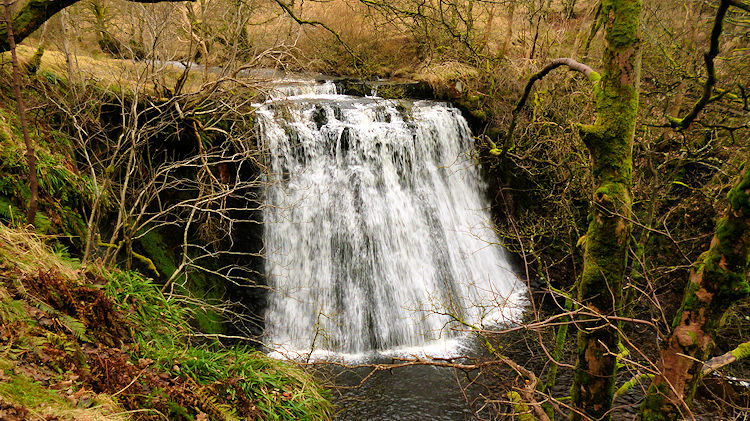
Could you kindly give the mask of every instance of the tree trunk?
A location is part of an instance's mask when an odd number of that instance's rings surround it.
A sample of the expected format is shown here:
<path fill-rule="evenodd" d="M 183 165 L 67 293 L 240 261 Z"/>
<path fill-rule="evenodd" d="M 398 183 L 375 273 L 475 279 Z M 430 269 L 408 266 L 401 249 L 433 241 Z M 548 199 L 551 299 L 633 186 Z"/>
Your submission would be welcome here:
<path fill-rule="evenodd" d="M 724 217 L 718 221 L 709 250 L 703 253 L 695 263 L 685 290 L 682 304 L 673 321 L 672 331 L 665 348 L 661 352 L 660 364 L 661 372 L 654 380 L 641 407 L 640 419 L 655 420 L 677 420 L 690 404 L 703 371 L 703 363 L 710 355 L 716 330 L 721 326 L 725 312 L 737 300 L 750 296 L 750 285 L 747 280 L 748 272 L 748 253 L 750 247 L 750 185 L 749 156 L 738 181 L 728 195 L 729 206 Z"/>
<path fill-rule="evenodd" d="M 27 224 L 34 226 L 38 203 L 38 181 L 36 171 L 36 160 L 34 152 L 34 147 L 29 137 L 24 103 L 21 91 L 21 79 L 18 62 L 16 54 L 16 47 L 13 30 L 10 8 L 10 4 L 5 4 L 4 9 L 4 18 L 7 43 L 11 52 L 13 79 L 12 83 L 17 105 L 17 110 L 26 149 L 26 158 L 29 169 L 28 178 L 28 182 L 30 190 L 30 198 L 27 210 Z"/>
<path fill-rule="evenodd" d="M 501 50 L 503 55 L 507 54 L 507 51 L 511 43 L 512 36 L 513 32 L 513 27 L 515 7 L 516 3 L 512 1 L 508 7 L 506 30 L 503 43 L 502 50 Z"/>
<path fill-rule="evenodd" d="M 602 15 L 607 17 L 605 24 L 605 46 L 602 77 L 595 90 L 597 117 L 595 124 L 580 126 L 581 136 L 591 155 L 593 176 L 595 185 L 584 254 L 584 266 L 578 290 L 578 298 L 581 305 L 607 316 L 619 314 L 622 304 L 622 287 L 631 228 L 630 217 L 632 198 L 631 194 L 632 174 L 632 149 L 638 105 L 638 87 L 640 75 L 640 52 L 639 23 L 641 4 L 640 0 L 602 0 Z M 616 329 L 602 318 L 578 318 L 578 355 L 571 394 L 575 411 L 570 417 L 575 420 L 588 418 L 608 420 L 615 387 L 616 355 L 618 351 L 619 336 Z"/>

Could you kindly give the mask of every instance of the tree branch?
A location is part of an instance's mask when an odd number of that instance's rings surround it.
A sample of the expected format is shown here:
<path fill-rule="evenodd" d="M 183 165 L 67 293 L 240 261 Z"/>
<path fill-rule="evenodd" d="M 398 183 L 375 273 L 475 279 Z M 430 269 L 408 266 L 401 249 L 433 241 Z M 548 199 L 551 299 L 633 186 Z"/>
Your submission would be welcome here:
<path fill-rule="evenodd" d="M 324 23 L 316 20 L 306 20 L 301 18 L 296 15 L 289 5 L 282 0 L 274 0 L 286 13 L 290 17 L 299 25 L 308 25 L 321 27 L 333 35 L 342 45 L 350 56 L 355 60 L 355 64 L 358 64 L 362 62 L 361 60 L 342 38 L 339 33 Z"/>
<path fill-rule="evenodd" d="M 729 364 L 741 359 L 750 357 L 750 340 L 738 346 L 734 349 L 720 356 L 714 357 L 705 363 L 702 372 L 704 376 Z"/>
<path fill-rule="evenodd" d="M 516 106 L 513 110 L 510 124 L 507 133 L 505 137 L 502 152 L 494 148 L 489 153 L 501 156 L 505 154 L 510 147 L 513 134 L 517 121 L 518 114 L 525 104 L 536 81 L 540 80 L 552 71 L 562 66 L 567 66 L 570 70 L 579 72 L 586 76 L 591 82 L 597 82 L 601 76 L 590 67 L 571 58 L 557 58 L 552 61 L 540 71 L 531 76 L 525 87 L 523 94 Z"/>
<path fill-rule="evenodd" d="M 13 16 L 12 23 L 16 43 L 19 43 L 31 34 L 55 14 L 63 9 L 76 3 L 81 0 L 28 0 L 24 6 Z M 4 52 L 9 50 L 10 46 L 7 41 L 7 26 L 4 24 L 0 26 L 0 52 Z M 194 0 L 127 0 L 138 3 L 156 3 L 161 2 L 196 1 Z M 9 5 L 17 3 L 14 1 L 4 3 Z"/>
<path fill-rule="evenodd" d="M 703 88 L 702 95 L 685 117 L 681 118 L 667 116 L 670 126 L 678 130 L 682 130 L 687 129 L 697 116 L 710 101 L 712 92 L 716 81 L 716 74 L 714 60 L 718 55 L 719 51 L 719 38 L 723 30 L 723 20 L 730 5 L 734 5 L 741 8 L 750 7 L 736 0 L 721 0 L 717 12 L 711 34 L 709 51 L 704 54 L 704 58 L 707 74 L 707 78 Z"/>

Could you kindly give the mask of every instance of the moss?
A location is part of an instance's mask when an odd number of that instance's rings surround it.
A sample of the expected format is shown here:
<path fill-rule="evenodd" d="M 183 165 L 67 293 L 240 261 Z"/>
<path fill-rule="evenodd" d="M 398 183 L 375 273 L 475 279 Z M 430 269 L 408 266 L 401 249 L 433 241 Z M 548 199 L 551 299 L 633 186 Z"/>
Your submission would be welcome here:
<path fill-rule="evenodd" d="M 511 403 L 513 410 L 518 416 L 518 421 L 534 421 L 535 419 L 529 407 L 522 399 L 519 393 L 515 391 L 510 391 L 507 395 Z"/>
<path fill-rule="evenodd" d="M 611 49 L 617 49 L 628 48 L 635 44 L 640 44 L 638 36 L 639 32 L 641 1 L 621 0 L 610 0 L 602 2 L 602 15 L 607 16 L 613 11 L 617 12 L 617 18 L 614 24 L 609 27 L 606 35 L 606 39 Z"/>
<path fill-rule="evenodd" d="M 389 99 L 404 99 L 409 97 L 407 91 L 404 86 L 398 85 L 390 85 L 386 84 L 377 87 L 378 96 Z"/>
<path fill-rule="evenodd" d="M 67 404 L 63 398 L 56 392 L 43 386 L 32 379 L 23 375 L 15 373 L 10 362 L 0 360 L 0 366 L 4 366 L 3 371 L 4 381 L 0 382 L 0 396 L 15 403 L 31 408 L 37 408 L 47 406 L 69 409 Z"/>
<path fill-rule="evenodd" d="M 153 262 L 157 271 L 166 279 L 170 278 L 177 268 L 175 262 L 175 258 L 164 240 L 157 230 L 152 230 L 141 235 L 137 242 L 143 250 L 145 255 Z"/>
<path fill-rule="evenodd" d="M 732 210 L 736 213 L 741 213 L 746 216 L 750 216 L 750 177 L 743 177 L 739 183 L 731 189 L 727 195 L 728 200 Z"/>
<path fill-rule="evenodd" d="M 58 0 L 54 1 L 44 0 L 28 0 L 12 19 L 16 45 L 20 43 L 23 39 L 30 35 L 52 16 L 66 7 L 76 3 L 77 0 Z M 8 51 L 9 47 L 5 25 L 0 25 L 0 51 Z"/>
<path fill-rule="evenodd" d="M 679 127 L 682 125 L 683 119 L 681 118 L 676 118 L 671 116 L 667 116 L 667 118 L 670 124 L 670 126 L 674 128 Z"/>
<path fill-rule="evenodd" d="M 615 393 L 615 399 L 629 392 L 635 385 L 640 383 L 641 381 L 654 379 L 655 375 L 651 373 L 642 373 L 635 376 L 630 380 L 624 383 Z"/>
<path fill-rule="evenodd" d="M 701 377 L 701 362 L 710 356 L 714 336 L 724 322 L 727 310 L 738 300 L 750 296 L 750 287 L 745 276 L 748 265 L 748 250 L 750 246 L 750 204 L 747 191 L 750 186 L 750 173 L 745 169 L 728 195 L 729 207 L 725 216 L 718 221 L 710 249 L 701 254 L 694 267 L 684 293 L 683 302 L 673 322 L 669 348 L 665 352 L 664 359 L 689 358 L 693 363 L 685 368 L 685 373 L 677 373 L 684 377 L 671 379 L 678 395 L 689 405 L 694 395 Z M 646 400 L 649 404 L 641 410 L 644 419 L 676 419 L 679 414 L 675 402 L 680 402 L 671 392 L 657 389 L 652 385 Z M 652 395 L 658 392 L 667 395 L 669 399 L 657 400 Z M 656 385 L 666 387 L 667 379 L 659 379 Z"/>
<path fill-rule="evenodd" d="M 705 287 L 709 292 L 716 294 L 714 305 L 718 308 L 727 307 L 737 300 L 745 297 L 750 296 L 750 285 L 745 276 L 745 269 L 748 263 L 746 249 L 749 241 L 747 235 L 750 216 L 750 172 L 743 170 L 742 176 L 728 194 L 729 214 L 723 217 L 718 221 L 715 233 L 715 240 L 711 248 L 701 256 L 704 276 L 709 282 Z"/>
<path fill-rule="evenodd" d="M 143 252 L 152 262 L 164 281 L 171 278 L 177 269 L 178 259 L 172 251 L 172 247 L 157 229 L 153 229 L 140 236 L 137 242 Z M 201 272 L 193 270 L 186 275 L 181 273 L 174 282 L 178 285 L 185 285 L 179 288 L 181 292 L 209 303 L 220 302 L 223 298 L 224 291 L 223 280 L 214 276 L 209 276 Z M 195 305 L 191 307 L 194 319 L 201 331 L 208 333 L 224 333 L 224 319 L 219 312 L 208 306 Z"/>
<path fill-rule="evenodd" d="M 732 355 L 738 360 L 750 357 L 750 342 L 745 342 L 733 350 L 731 352 Z"/>
<path fill-rule="evenodd" d="M 689 346 L 694 346 L 698 345 L 698 337 L 696 333 L 692 331 L 686 331 L 685 333 L 687 334 L 691 341 L 691 345 Z"/>
<path fill-rule="evenodd" d="M 193 315 L 200 330 L 207 333 L 214 334 L 225 332 L 224 319 L 219 312 L 204 306 L 195 306 L 194 308 Z"/>
<path fill-rule="evenodd" d="M 638 27 L 641 4 L 639 0 L 602 0 L 602 15 L 611 17 L 605 23 L 606 46 L 603 57 L 603 72 L 594 89 L 597 117 L 594 125 L 579 125 L 579 133 L 591 156 L 595 189 L 589 219 L 584 256 L 584 265 L 579 286 L 579 301 L 596 312 L 619 315 L 622 311 L 622 287 L 625 271 L 631 227 L 630 218 L 632 202 L 632 150 L 638 106 L 638 87 L 640 75 L 640 43 L 638 37 Z M 616 349 L 619 342 L 619 332 L 600 321 L 589 321 L 590 331 L 580 330 L 578 336 L 578 356 L 571 393 L 574 406 L 584 414 L 574 413 L 573 419 L 594 418 L 608 420 L 615 387 L 616 357 L 606 351 Z M 600 75 L 591 75 L 595 80 Z"/>
<path fill-rule="evenodd" d="M 640 421 L 665 421 L 669 419 L 669 414 L 665 411 L 666 397 L 669 392 L 669 388 L 665 383 L 660 383 L 655 385 L 653 384 L 650 386 L 647 394 L 640 407 Z"/>
<path fill-rule="evenodd" d="M 683 300 L 681 306 L 676 314 L 672 324 L 672 329 L 676 328 L 681 321 L 683 312 L 690 311 L 696 311 L 700 307 L 700 303 L 697 294 L 701 287 L 697 282 L 688 282 L 683 293 Z M 702 271 L 702 267 L 695 270 L 698 272 Z"/>
<path fill-rule="evenodd" d="M 470 110 L 471 115 L 476 119 L 481 121 L 485 121 L 488 119 L 488 115 L 486 111 L 482 109 L 474 109 Z"/>
<path fill-rule="evenodd" d="M 32 57 L 31 57 L 26 65 L 26 69 L 29 74 L 35 74 L 40 67 L 42 58 L 45 51 L 44 45 L 42 43 L 36 50 Z"/>

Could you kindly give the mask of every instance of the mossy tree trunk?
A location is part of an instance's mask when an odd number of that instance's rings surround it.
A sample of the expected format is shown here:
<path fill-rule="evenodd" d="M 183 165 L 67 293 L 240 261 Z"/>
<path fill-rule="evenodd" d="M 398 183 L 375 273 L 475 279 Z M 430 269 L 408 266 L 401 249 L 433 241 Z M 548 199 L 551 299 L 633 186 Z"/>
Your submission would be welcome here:
<path fill-rule="evenodd" d="M 703 253 L 695 263 L 683 296 L 683 302 L 673 321 L 672 330 L 666 346 L 661 352 L 659 364 L 661 372 L 654 380 L 641 407 L 640 418 L 644 420 L 674 420 L 682 418 L 691 402 L 703 371 L 703 363 L 710 355 L 716 330 L 721 327 L 725 312 L 738 300 L 750 296 L 750 285 L 748 281 L 748 254 L 750 242 L 750 158 L 749 156 L 738 181 L 728 194 L 729 206 L 724 217 L 718 221 L 709 250 Z"/>
<path fill-rule="evenodd" d="M 102 0 L 91 0 L 89 5 L 95 20 L 94 27 L 97 37 L 97 43 L 102 51 L 103 52 L 117 58 L 121 58 L 127 49 L 117 38 L 113 37 L 107 28 L 107 10 Z"/>
<path fill-rule="evenodd" d="M 578 300 L 581 305 L 604 316 L 618 315 L 622 306 L 622 288 L 631 229 L 630 217 L 632 200 L 631 190 L 632 178 L 632 150 L 638 106 L 638 87 L 640 75 L 640 53 L 639 24 L 641 8 L 641 0 L 603 0 L 601 13 L 604 21 L 605 47 L 602 66 L 603 72 L 595 90 L 597 118 L 594 125 L 583 125 L 580 129 L 581 136 L 591 155 L 593 178 L 595 183 L 584 255 L 584 266 L 578 290 Z M 619 336 L 617 330 L 602 317 L 579 318 L 575 321 L 579 327 L 577 361 L 571 394 L 574 408 L 571 419 L 608 419 L 615 388 L 616 356 L 618 350 Z"/>

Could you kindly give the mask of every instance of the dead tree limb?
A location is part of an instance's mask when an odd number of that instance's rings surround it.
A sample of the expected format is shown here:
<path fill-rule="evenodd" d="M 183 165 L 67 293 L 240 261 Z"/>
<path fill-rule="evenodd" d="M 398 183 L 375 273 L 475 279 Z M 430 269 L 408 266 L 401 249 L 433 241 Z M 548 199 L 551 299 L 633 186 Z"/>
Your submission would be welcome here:
<path fill-rule="evenodd" d="M 704 376 L 736 361 L 745 358 L 750 357 L 750 340 L 738 346 L 734 349 L 722 355 L 714 357 L 705 363 L 702 373 Z"/>

